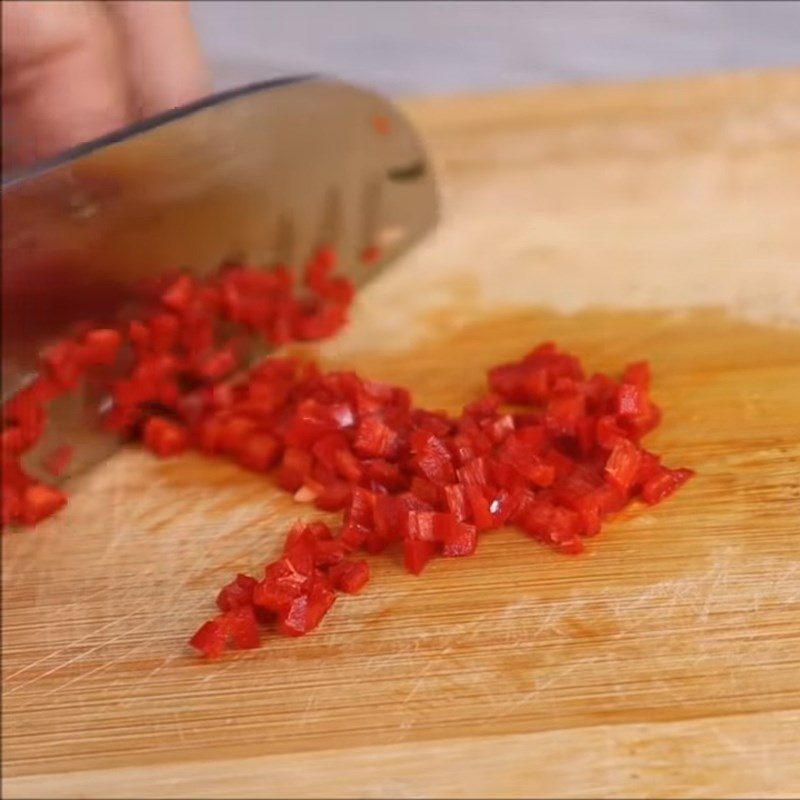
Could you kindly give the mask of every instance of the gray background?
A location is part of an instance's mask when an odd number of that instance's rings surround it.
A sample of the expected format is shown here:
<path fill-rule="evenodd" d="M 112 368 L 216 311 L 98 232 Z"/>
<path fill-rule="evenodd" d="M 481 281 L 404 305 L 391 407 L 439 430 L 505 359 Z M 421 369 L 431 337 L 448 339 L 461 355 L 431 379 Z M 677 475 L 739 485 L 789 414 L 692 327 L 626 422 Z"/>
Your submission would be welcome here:
<path fill-rule="evenodd" d="M 219 88 L 293 72 L 323 71 L 394 95 L 503 88 L 540 83 L 576 82 L 800 64 L 800 2 L 637 2 L 397 2 L 294 2 L 193 0 L 191 9 Z"/>

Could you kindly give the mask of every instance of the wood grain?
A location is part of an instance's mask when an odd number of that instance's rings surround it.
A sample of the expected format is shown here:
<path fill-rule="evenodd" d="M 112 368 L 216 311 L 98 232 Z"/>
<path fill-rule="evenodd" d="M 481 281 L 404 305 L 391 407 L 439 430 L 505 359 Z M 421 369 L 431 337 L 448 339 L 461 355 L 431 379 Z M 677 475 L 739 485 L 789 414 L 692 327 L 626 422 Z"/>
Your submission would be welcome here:
<path fill-rule="evenodd" d="M 187 652 L 185 638 L 211 611 L 214 590 L 234 572 L 256 569 L 276 551 L 287 521 L 306 511 L 256 476 L 193 456 L 163 463 L 130 449 L 74 483 L 70 509 L 35 532 L 11 533 L 3 538 L 3 792 L 5 797 L 690 796 L 791 797 L 800 793 L 800 312 L 800 74 L 776 73 L 622 86 L 426 100 L 408 104 L 439 164 L 447 212 L 437 235 L 364 293 L 347 334 L 317 351 L 322 360 L 409 385 L 421 403 L 451 409 L 476 395 L 484 367 L 551 338 L 574 350 L 594 369 L 619 370 L 629 359 L 651 358 L 666 421 L 649 441 L 671 464 L 695 467 L 698 478 L 660 508 L 630 510 L 608 527 L 582 558 L 559 557 L 509 530 L 486 536 L 475 559 L 437 561 L 417 580 L 392 559 L 376 560 L 373 583 L 362 597 L 339 601 L 320 631 L 302 640 L 269 638 L 264 649 L 206 665 Z"/>

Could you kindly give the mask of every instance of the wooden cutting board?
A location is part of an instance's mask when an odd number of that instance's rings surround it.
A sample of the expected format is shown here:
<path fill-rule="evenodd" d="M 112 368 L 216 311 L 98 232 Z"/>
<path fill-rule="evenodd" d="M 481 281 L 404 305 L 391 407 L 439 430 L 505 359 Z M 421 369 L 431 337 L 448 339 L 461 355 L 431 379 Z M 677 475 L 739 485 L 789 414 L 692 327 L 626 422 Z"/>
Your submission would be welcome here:
<path fill-rule="evenodd" d="M 3 537 L 3 792 L 5 797 L 796 796 L 800 789 L 800 74 L 794 72 L 423 100 L 406 104 L 429 142 L 442 179 L 446 220 L 433 238 L 362 295 L 350 330 L 318 351 L 322 359 L 412 387 L 420 403 L 454 409 L 481 391 L 483 368 L 551 338 L 578 353 L 592 369 L 620 370 L 628 360 L 651 358 L 665 422 L 649 441 L 672 464 L 696 468 L 697 479 L 657 509 L 635 508 L 617 520 L 578 559 L 558 555 L 509 530 L 486 536 L 474 559 L 436 561 L 420 579 L 406 575 L 396 559 L 375 560 L 373 581 L 362 597 L 341 599 L 318 632 L 301 640 L 269 638 L 264 649 L 205 664 L 188 652 L 186 638 L 211 612 L 215 590 L 238 570 L 256 570 L 277 551 L 287 524 L 305 510 L 254 475 L 193 456 L 162 463 L 136 450 L 125 451 L 74 484 L 70 509 L 35 532 L 14 532 Z"/>

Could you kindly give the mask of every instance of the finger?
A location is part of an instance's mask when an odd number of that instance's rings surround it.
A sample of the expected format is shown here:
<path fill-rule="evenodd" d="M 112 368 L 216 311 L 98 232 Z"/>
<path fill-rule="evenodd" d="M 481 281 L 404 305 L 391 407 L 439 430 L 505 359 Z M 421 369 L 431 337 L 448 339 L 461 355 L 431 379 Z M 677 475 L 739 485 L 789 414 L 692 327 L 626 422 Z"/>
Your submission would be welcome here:
<path fill-rule="evenodd" d="M 20 165 L 51 156 L 79 143 L 103 135 L 132 121 L 129 95 L 115 31 L 102 4 L 88 0 L 46 3 L 23 0 L 2 1 L 2 41 L 3 165 Z"/>
<path fill-rule="evenodd" d="M 210 92 L 210 80 L 194 28 L 190 19 L 188 3 L 169 0 L 113 0 L 107 4 L 110 16 L 115 23 L 120 39 L 135 102 L 140 116 L 147 116 L 188 103 Z"/>

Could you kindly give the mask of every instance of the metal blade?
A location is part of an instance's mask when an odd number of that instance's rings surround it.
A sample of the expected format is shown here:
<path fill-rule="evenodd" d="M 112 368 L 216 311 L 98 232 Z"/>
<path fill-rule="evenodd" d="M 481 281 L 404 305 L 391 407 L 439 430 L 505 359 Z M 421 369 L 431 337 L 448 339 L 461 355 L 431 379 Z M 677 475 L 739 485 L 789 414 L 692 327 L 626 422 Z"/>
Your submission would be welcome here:
<path fill-rule="evenodd" d="M 298 269 L 317 246 L 330 243 L 338 249 L 342 272 L 359 284 L 372 277 L 435 225 L 438 196 L 423 146 L 405 118 L 383 98 L 334 80 L 315 77 L 300 77 L 250 86 L 213 97 L 80 147 L 55 160 L 2 180 L 2 392 L 4 401 L 29 381 L 41 348 L 80 321 L 111 322 L 132 298 L 139 281 L 185 267 L 199 275 L 210 274 L 226 261 L 268 266 L 280 262 Z M 26 468 L 40 475 L 39 459 L 62 441 L 78 448 L 69 475 L 108 455 L 116 444 L 96 427 L 98 395 L 84 386 L 77 394 L 52 403 L 49 433 L 26 459 Z M 368 267 L 359 257 L 365 246 L 381 245 L 380 261 Z"/>

